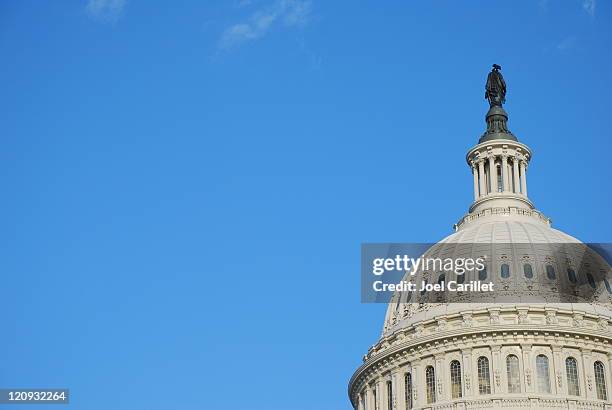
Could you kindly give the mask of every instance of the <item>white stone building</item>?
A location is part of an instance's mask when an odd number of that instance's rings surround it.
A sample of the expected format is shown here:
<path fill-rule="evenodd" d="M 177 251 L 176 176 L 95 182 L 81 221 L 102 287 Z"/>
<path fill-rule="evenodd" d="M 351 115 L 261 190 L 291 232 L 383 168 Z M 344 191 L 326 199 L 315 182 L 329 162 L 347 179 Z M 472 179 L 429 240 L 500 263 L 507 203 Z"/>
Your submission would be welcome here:
<path fill-rule="evenodd" d="M 455 233 L 442 240 L 430 253 L 441 253 L 448 244 L 457 254 L 458 244 L 470 244 L 469 254 L 475 256 L 497 245 L 484 273 L 503 289 L 510 289 L 485 303 L 471 301 L 468 296 L 460 303 L 425 303 L 412 297 L 410 293 L 396 294 L 388 306 L 382 336 L 368 351 L 349 383 L 349 396 L 354 409 L 359 410 L 457 409 L 612 409 L 612 290 L 607 278 L 611 268 L 597 255 L 566 255 L 562 258 L 551 254 L 548 244 L 580 242 L 576 239 L 551 227 L 549 219 L 535 209 L 527 194 L 527 169 L 533 153 L 507 129 L 507 115 L 500 103 L 492 103 L 486 118 L 487 131 L 466 155 L 473 174 L 474 201 L 467 214 L 455 226 Z M 576 263 L 587 268 L 580 273 L 595 294 L 597 303 L 561 303 L 557 290 L 565 283 L 576 283 Z M 420 272 L 420 278 L 436 281 L 438 273 Z M 545 303 L 531 302 L 530 295 L 543 296 Z M 591 271 L 603 278 L 594 282 Z"/>

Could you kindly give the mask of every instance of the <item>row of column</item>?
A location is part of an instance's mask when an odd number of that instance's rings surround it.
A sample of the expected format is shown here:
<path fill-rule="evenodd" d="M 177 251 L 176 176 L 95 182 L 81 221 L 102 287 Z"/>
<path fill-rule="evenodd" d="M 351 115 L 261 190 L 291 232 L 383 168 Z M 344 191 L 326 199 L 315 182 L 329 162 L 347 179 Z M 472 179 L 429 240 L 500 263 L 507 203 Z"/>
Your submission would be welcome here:
<path fill-rule="evenodd" d="M 427 403 L 427 388 L 425 378 L 425 368 L 430 365 L 434 365 L 435 373 L 436 404 L 451 400 L 451 385 L 446 383 L 449 378 L 449 363 L 444 354 L 434 355 L 434 360 L 427 360 L 425 364 L 419 359 L 413 361 L 407 366 L 397 368 L 391 372 L 390 378 L 381 377 L 373 384 L 368 384 L 365 389 L 359 396 L 356 410 L 406 410 L 426 407 L 435 403 Z M 462 398 L 486 397 L 492 395 L 507 394 L 506 356 L 513 354 L 520 358 L 521 382 L 521 395 L 538 392 L 537 370 L 535 362 L 538 351 L 529 344 L 522 344 L 519 351 L 502 351 L 502 347 L 498 345 L 491 346 L 489 358 L 489 380 L 491 393 L 486 395 L 479 394 L 477 359 L 482 354 L 472 355 L 472 349 L 461 350 L 461 362 Z M 591 350 L 581 349 L 571 356 L 578 360 L 580 396 L 568 396 L 565 357 L 561 346 L 554 346 L 548 350 L 550 394 L 567 398 L 597 400 L 593 366 L 596 360 Z M 612 397 L 612 353 L 608 353 L 607 361 L 603 361 L 606 367 L 605 381 L 609 401 Z M 407 392 L 405 383 L 407 371 L 411 374 L 412 389 Z M 391 390 L 388 389 L 387 383 L 391 383 Z"/>
<path fill-rule="evenodd" d="M 500 191 L 506 193 L 512 193 L 521 194 L 527 197 L 526 171 L 527 165 L 525 160 L 514 157 L 510 157 L 512 164 L 512 171 L 508 163 L 508 155 L 501 155 L 501 163 L 499 160 L 500 156 L 490 155 L 487 162 L 484 158 L 471 162 L 474 181 L 474 199 L 476 200 L 490 193 L 496 193 Z M 502 187 L 498 187 L 498 174 L 497 169 L 500 165 Z"/>

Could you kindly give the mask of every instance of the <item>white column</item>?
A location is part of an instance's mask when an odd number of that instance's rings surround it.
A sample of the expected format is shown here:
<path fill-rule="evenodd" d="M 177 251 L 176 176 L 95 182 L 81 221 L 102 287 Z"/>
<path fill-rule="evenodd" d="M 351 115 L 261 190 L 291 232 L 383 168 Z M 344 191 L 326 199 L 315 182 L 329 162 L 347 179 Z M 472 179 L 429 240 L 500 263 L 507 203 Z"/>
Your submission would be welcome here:
<path fill-rule="evenodd" d="M 381 410 L 389 410 L 389 400 L 390 398 L 389 393 L 389 389 L 388 384 L 391 382 L 388 380 L 384 380 L 383 387 L 383 392 L 384 390 Z"/>
<path fill-rule="evenodd" d="M 502 171 L 503 191 L 504 193 L 509 192 L 509 187 L 508 168 L 507 155 L 502 155 L 502 165 L 501 169 Z"/>
<path fill-rule="evenodd" d="M 563 357 L 563 349 L 558 345 L 552 345 L 553 353 L 555 371 L 555 375 L 554 382 L 555 387 L 553 391 L 560 395 L 567 395 L 567 386 L 564 384 L 567 383 L 566 377 L 565 366 L 565 360 Z"/>
<path fill-rule="evenodd" d="M 358 394 L 357 399 L 357 407 L 356 405 L 357 410 L 365 410 L 363 406 L 363 398 L 362 394 Z"/>
<path fill-rule="evenodd" d="M 503 393 L 505 390 L 502 384 L 502 376 L 501 372 L 502 368 L 501 357 L 501 348 L 498 344 L 494 346 L 491 346 L 491 358 L 492 356 L 491 370 L 492 394 L 498 394 Z M 505 372 L 505 361 L 504 364 L 503 362 Z"/>
<path fill-rule="evenodd" d="M 513 193 L 513 173 L 512 166 L 511 162 L 508 162 L 507 165 L 506 169 L 507 175 L 508 187 L 507 191 L 511 193 L 512 191 Z"/>
<path fill-rule="evenodd" d="M 393 410 L 406 410 L 405 395 L 405 388 L 404 373 L 403 369 L 398 369 L 392 374 L 393 398 Z"/>
<path fill-rule="evenodd" d="M 376 397 L 377 405 L 376 409 L 379 410 L 387 410 L 386 405 L 386 403 L 384 399 L 386 395 L 386 381 L 381 378 L 378 379 L 376 386 L 377 392 Z"/>
<path fill-rule="evenodd" d="M 583 377 L 580 377 L 580 370 L 579 373 L 579 379 L 583 379 L 585 382 L 584 388 L 584 392 L 581 391 L 581 396 L 585 396 L 589 399 L 596 399 L 595 383 L 594 378 L 594 371 L 591 356 L 591 351 L 587 349 L 581 349 L 582 363 L 583 373 Z"/>
<path fill-rule="evenodd" d="M 519 172 L 518 159 L 515 155 L 515 157 L 513 157 L 513 173 L 514 189 L 514 193 L 520 193 L 520 183 Z"/>
<path fill-rule="evenodd" d="M 484 163 L 484 159 L 478 160 L 479 178 L 480 197 L 482 197 L 486 195 L 486 183 L 485 176 Z"/>
<path fill-rule="evenodd" d="M 425 405 L 426 401 L 426 392 L 425 371 L 423 366 L 420 360 L 416 360 L 411 362 L 412 370 L 413 400 L 413 408 L 417 409 Z M 610 360 L 612 364 L 612 355 Z"/>
<path fill-rule="evenodd" d="M 488 157 L 489 161 L 489 176 L 490 180 L 491 192 L 493 194 L 497 193 L 497 168 L 495 165 L 495 157 L 492 155 Z"/>
<path fill-rule="evenodd" d="M 520 161 L 521 187 L 521 191 L 524 196 L 527 196 L 527 192 L 526 173 L 526 162 L 522 160 Z"/>
<path fill-rule="evenodd" d="M 472 353 L 472 349 L 465 349 L 461 351 L 462 355 L 462 361 L 463 393 L 463 397 L 470 397 L 474 396 L 474 390 L 475 386 L 473 382 L 472 371 L 472 360 L 473 362 Z"/>
<path fill-rule="evenodd" d="M 476 166 L 472 161 L 471 166 L 473 174 L 474 190 L 474 200 L 477 200 L 479 197 L 479 188 L 478 183 L 479 185 L 478 171 Z"/>
<path fill-rule="evenodd" d="M 521 345 L 523 368 L 523 372 L 525 376 L 525 392 L 530 393 L 535 391 L 534 387 L 536 375 L 535 371 L 532 367 L 533 358 L 532 357 L 532 346 L 527 344 Z"/>
<path fill-rule="evenodd" d="M 435 360 L 436 401 L 437 402 L 445 401 L 450 398 L 449 389 L 445 384 L 448 371 L 446 371 L 444 360 L 444 354 L 439 354 L 434 356 Z"/>
<path fill-rule="evenodd" d="M 366 410 L 375 410 L 374 394 L 372 386 L 368 385 L 367 389 L 366 390 Z"/>
<path fill-rule="evenodd" d="M 563 394 L 561 387 L 563 387 L 562 370 L 564 373 L 565 369 L 562 364 L 561 353 L 561 346 L 552 345 L 552 359 L 549 363 L 551 371 L 552 377 L 550 381 L 551 394 Z"/>

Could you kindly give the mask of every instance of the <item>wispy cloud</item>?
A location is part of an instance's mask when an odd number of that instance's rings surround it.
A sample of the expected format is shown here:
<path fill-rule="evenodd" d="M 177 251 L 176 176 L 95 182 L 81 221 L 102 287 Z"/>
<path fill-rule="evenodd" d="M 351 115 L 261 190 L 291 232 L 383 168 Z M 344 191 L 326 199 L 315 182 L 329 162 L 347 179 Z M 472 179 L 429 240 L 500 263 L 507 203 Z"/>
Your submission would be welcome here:
<path fill-rule="evenodd" d="M 589 14 L 589 16 L 593 17 L 595 16 L 596 6 L 596 0 L 583 0 L 582 5 L 583 9 Z"/>
<path fill-rule="evenodd" d="M 567 37 L 557 44 L 557 50 L 561 52 L 563 52 L 571 49 L 575 47 L 577 42 L 576 43 L 576 39 L 574 36 L 571 36 Z"/>
<path fill-rule="evenodd" d="M 237 0 L 236 4 L 237 5 L 235 6 L 240 8 L 250 6 L 253 2 L 253 0 Z"/>
<path fill-rule="evenodd" d="M 219 39 L 218 46 L 220 49 L 227 50 L 244 43 L 264 37 L 274 25 L 282 25 L 286 27 L 297 27 L 306 25 L 310 16 L 311 8 L 311 4 L 310 0 L 277 0 L 274 4 L 261 8 L 253 13 L 245 22 L 234 24 L 226 28 Z"/>
<path fill-rule="evenodd" d="M 88 0 L 86 8 L 88 14 L 93 18 L 100 21 L 109 22 L 114 23 L 122 16 L 127 0 Z"/>

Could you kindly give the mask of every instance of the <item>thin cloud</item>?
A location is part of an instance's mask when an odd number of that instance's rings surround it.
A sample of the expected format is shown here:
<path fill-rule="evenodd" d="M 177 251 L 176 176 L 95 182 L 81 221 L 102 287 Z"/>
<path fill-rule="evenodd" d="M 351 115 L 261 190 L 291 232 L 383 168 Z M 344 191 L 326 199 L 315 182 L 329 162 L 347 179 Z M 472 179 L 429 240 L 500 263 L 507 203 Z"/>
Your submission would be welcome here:
<path fill-rule="evenodd" d="M 311 9 L 311 4 L 309 0 L 278 0 L 272 5 L 258 10 L 251 15 L 247 21 L 232 25 L 225 29 L 220 38 L 218 44 L 219 49 L 227 50 L 247 42 L 255 40 L 264 37 L 273 26 L 280 25 L 287 27 L 301 27 L 307 24 Z"/>
<path fill-rule="evenodd" d="M 576 38 L 572 36 L 568 37 L 567 37 L 557 44 L 557 50 L 561 52 L 563 52 L 572 49 L 576 46 Z"/>
<path fill-rule="evenodd" d="M 123 14 L 126 3 L 126 0 L 88 0 L 86 8 L 88 14 L 93 18 L 100 21 L 109 22 L 116 22 Z"/>
<path fill-rule="evenodd" d="M 244 7 L 248 7 L 248 6 L 252 5 L 253 1 L 254 0 L 238 0 L 236 4 L 236 7 L 240 8 Z"/>
<path fill-rule="evenodd" d="M 596 0 L 583 0 L 582 6 L 583 8 L 589 16 L 593 17 L 595 16 L 596 6 Z"/>

